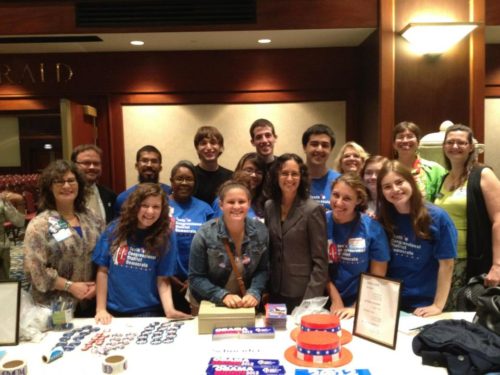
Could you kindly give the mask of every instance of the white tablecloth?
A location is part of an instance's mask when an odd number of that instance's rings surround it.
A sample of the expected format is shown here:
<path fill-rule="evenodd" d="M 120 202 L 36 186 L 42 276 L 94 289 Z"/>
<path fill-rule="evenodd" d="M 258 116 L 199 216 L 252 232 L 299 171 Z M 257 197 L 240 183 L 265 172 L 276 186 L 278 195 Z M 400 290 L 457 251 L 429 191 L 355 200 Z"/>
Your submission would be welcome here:
<path fill-rule="evenodd" d="M 197 319 L 185 322 L 173 344 L 149 345 L 139 345 L 131 343 L 122 350 L 109 354 L 122 354 L 128 359 L 128 370 L 125 374 L 174 374 L 201 375 L 205 373 L 209 359 L 214 356 L 279 359 L 286 369 L 288 374 L 294 374 L 296 366 L 286 361 L 284 351 L 295 343 L 290 338 L 290 331 L 296 326 L 289 318 L 287 331 L 277 331 L 275 339 L 229 339 L 212 341 L 211 335 L 197 335 Z M 373 375 L 407 374 L 447 374 L 445 369 L 421 365 L 421 357 L 414 355 L 410 345 L 414 336 L 398 332 L 396 351 L 354 336 L 352 342 L 345 346 L 353 353 L 353 361 L 343 368 L 348 369 L 369 369 Z M 0 347 L 8 352 L 0 362 L 18 359 L 26 361 L 30 375 L 57 375 L 102 374 L 101 366 L 104 356 L 80 350 L 93 334 L 89 336 L 73 352 L 65 352 L 63 357 L 49 364 L 42 363 L 41 356 L 56 343 L 61 336 L 62 332 L 49 332 L 41 343 L 22 343 L 18 346 Z M 114 318 L 110 326 L 100 326 L 111 329 L 111 333 L 139 332 L 149 323 L 155 321 L 163 322 L 167 319 L 153 318 Z M 469 313 L 449 313 L 426 320 L 431 323 L 439 318 L 472 319 L 473 315 Z M 94 323 L 93 319 L 74 319 L 75 327 Z M 353 319 L 341 322 L 342 328 L 352 331 Z M 411 317 L 403 316 L 399 319 L 403 328 L 411 320 L 410 325 L 414 323 Z"/>

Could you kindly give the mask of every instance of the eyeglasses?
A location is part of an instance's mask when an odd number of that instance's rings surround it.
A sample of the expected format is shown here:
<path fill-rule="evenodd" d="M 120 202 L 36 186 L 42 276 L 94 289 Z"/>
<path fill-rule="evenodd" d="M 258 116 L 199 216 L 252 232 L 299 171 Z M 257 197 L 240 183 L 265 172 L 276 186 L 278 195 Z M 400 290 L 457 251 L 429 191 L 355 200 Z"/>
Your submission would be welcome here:
<path fill-rule="evenodd" d="M 177 176 L 172 179 L 177 183 L 186 183 L 190 184 L 195 182 L 194 178 L 190 177 Z"/>
<path fill-rule="evenodd" d="M 258 176 L 262 176 L 263 174 L 263 172 L 262 171 L 250 168 L 246 168 L 242 169 L 242 171 L 247 174 L 250 175 L 254 174 Z"/>
<path fill-rule="evenodd" d="M 99 167 L 101 166 L 101 162 L 90 161 L 86 161 L 78 162 L 77 160 L 76 164 L 81 165 L 88 168 L 89 166 L 90 168 L 93 164 L 94 167 Z"/>
<path fill-rule="evenodd" d="M 68 183 L 68 185 L 72 186 L 77 184 L 77 180 L 74 178 L 67 178 L 69 179 L 55 180 L 54 179 L 53 184 L 59 187 L 61 187 Z"/>
<path fill-rule="evenodd" d="M 293 179 L 299 179 L 300 177 L 300 173 L 296 172 L 280 172 L 280 177 L 282 178 L 286 178 L 291 177 Z"/>
<path fill-rule="evenodd" d="M 465 147 L 469 145 L 469 142 L 458 140 L 448 140 L 444 142 L 444 145 L 448 147 L 452 147 L 456 145 L 457 147 L 461 148 Z"/>

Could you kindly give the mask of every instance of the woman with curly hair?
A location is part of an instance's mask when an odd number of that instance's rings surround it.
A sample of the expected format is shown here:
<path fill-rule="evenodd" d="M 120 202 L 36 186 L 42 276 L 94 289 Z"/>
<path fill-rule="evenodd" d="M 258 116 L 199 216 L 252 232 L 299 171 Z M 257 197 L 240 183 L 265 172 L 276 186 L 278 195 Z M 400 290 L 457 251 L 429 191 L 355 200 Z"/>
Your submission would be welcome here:
<path fill-rule="evenodd" d="M 425 202 L 413 176 L 410 170 L 400 162 L 393 160 L 385 163 L 379 173 L 377 181 L 377 195 L 379 200 L 380 220 L 389 238 L 391 254 L 387 276 L 402 280 L 403 284 L 401 304 L 401 308 L 418 316 L 426 317 L 441 313 L 446 303 L 450 289 L 454 261 L 457 251 L 457 232 L 451 219 L 443 209 Z"/>
<path fill-rule="evenodd" d="M 289 313 L 305 299 L 323 296 L 328 278 L 328 270 L 326 224 L 326 219 L 324 207 L 309 197 L 309 180 L 307 167 L 301 158 L 296 154 L 286 153 L 277 158 L 270 170 L 270 198 L 265 205 L 265 221 L 269 229 L 271 266 L 270 289 L 270 303 L 285 303 Z"/>
<path fill-rule="evenodd" d="M 24 268 L 31 285 L 31 292 L 35 301 L 41 304 L 49 305 L 60 297 L 68 297 L 73 300 L 78 301 L 76 315 L 83 316 L 90 316 L 94 308 L 91 301 L 95 298 L 95 269 L 92 264 L 92 251 L 105 224 L 102 219 L 86 208 L 86 180 L 75 164 L 64 160 L 56 160 L 44 169 L 39 180 L 40 196 L 38 208 L 41 212 L 30 222 L 26 230 L 24 241 Z"/>
<path fill-rule="evenodd" d="M 97 278 L 97 305 L 95 318 L 96 322 L 106 324 L 110 323 L 113 316 L 128 317 L 166 316 L 170 318 L 184 317 L 189 316 L 174 308 L 169 277 L 175 273 L 177 254 L 175 233 L 171 228 L 171 222 L 166 195 L 160 185 L 152 183 L 142 183 L 125 201 L 119 218 L 111 223 L 101 237 L 94 251 L 93 260 L 98 265 Z"/>

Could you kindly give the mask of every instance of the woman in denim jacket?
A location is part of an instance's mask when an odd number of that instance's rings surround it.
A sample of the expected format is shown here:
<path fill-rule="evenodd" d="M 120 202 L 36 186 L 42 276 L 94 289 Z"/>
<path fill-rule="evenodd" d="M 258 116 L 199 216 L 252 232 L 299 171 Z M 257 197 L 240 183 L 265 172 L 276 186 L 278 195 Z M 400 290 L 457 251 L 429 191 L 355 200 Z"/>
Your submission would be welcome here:
<path fill-rule="evenodd" d="M 189 280 L 191 299 L 194 311 L 201 300 L 208 300 L 217 304 L 221 303 L 230 308 L 245 307 L 256 307 L 259 303 L 269 275 L 268 232 L 264 224 L 256 220 L 247 218 L 247 213 L 250 206 L 250 193 L 247 187 L 239 182 L 229 180 L 222 185 L 219 190 L 220 207 L 223 213 L 222 217 L 218 219 L 213 219 L 202 225 L 194 237 L 191 247 L 189 265 Z M 225 241 L 234 257 L 235 263 L 244 281 L 246 292 L 242 294 L 230 259 L 225 246 Z"/>

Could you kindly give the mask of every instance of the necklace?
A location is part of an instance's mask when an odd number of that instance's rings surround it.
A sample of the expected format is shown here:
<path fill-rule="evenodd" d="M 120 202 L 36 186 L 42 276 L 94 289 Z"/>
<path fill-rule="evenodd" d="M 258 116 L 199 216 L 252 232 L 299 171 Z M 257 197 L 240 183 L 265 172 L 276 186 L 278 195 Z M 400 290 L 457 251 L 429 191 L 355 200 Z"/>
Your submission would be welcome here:
<path fill-rule="evenodd" d="M 448 189 L 449 191 L 453 191 L 457 189 L 461 186 L 462 186 L 465 181 L 464 179 L 462 182 L 462 176 L 454 177 L 453 178 L 451 174 L 448 175 L 449 179 L 448 184 Z"/>

